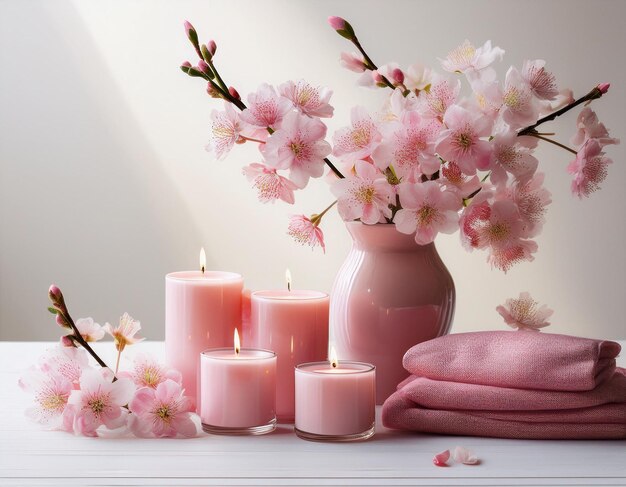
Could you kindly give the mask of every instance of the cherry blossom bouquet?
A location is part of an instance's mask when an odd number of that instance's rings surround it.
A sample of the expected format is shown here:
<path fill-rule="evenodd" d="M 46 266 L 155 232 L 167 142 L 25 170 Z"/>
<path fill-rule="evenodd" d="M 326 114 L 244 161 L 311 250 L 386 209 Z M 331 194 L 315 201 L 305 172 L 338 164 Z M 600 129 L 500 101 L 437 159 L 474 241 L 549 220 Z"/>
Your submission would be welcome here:
<path fill-rule="evenodd" d="M 181 373 L 159 363 L 147 354 L 136 354 L 131 370 L 119 371 L 120 357 L 126 347 L 144 340 L 135 336 L 141 328 L 140 323 L 126 313 L 120 319 L 117 328 L 107 323 L 102 327 L 91 318 L 73 320 L 68 311 L 63 295 L 58 287 L 53 285 L 48 292 L 53 305 L 48 310 L 55 315 L 57 324 L 71 333 L 62 337 L 59 343 L 41 356 L 38 364 L 27 371 L 19 380 L 20 387 L 33 395 L 34 403 L 25 413 L 29 418 L 50 430 L 60 430 L 86 436 L 119 435 L 130 433 L 140 437 L 195 437 L 197 433 L 193 401 L 183 393 Z M 117 350 L 117 363 L 114 371 L 108 367 L 89 344 L 103 338 L 106 333 L 112 336 Z M 95 366 L 90 363 L 89 354 L 95 362 Z"/>
<path fill-rule="evenodd" d="M 327 128 L 322 119 L 334 116 L 329 102 L 333 91 L 301 81 L 288 81 L 276 88 L 265 83 L 247 97 L 247 105 L 234 87 L 226 84 L 215 66 L 216 42 L 200 45 L 195 28 L 186 21 L 185 31 L 199 59 L 196 65 L 184 61 L 180 68 L 188 75 L 206 80 L 209 96 L 224 100 L 224 109 L 211 112 L 210 140 L 207 149 L 218 159 L 223 159 L 236 144 L 257 143 L 261 159 L 242 169 L 263 203 L 280 200 L 293 205 L 295 191 L 306 187 L 310 179 L 326 176 L 336 200 L 319 214 L 292 216 L 287 231 L 299 243 L 326 248 L 320 225 L 323 215 L 335 205 L 345 221 L 360 221 L 365 224 L 394 224 L 399 232 L 413 235 L 420 246 L 433 242 L 438 234 L 458 231 L 466 249 L 486 249 L 489 263 L 505 272 L 518 262 L 532 259 L 538 245 L 533 239 L 540 233 L 551 197 L 533 152 L 540 140 L 551 143 L 573 154 L 568 169 L 573 194 L 583 199 L 599 189 L 607 174 L 607 166 L 612 162 L 604 152 L 605 146 L 618 143 L 587 104 L 608 92 L 609 84 L 604 82 L 576 100 L 569 89 L 560 89 L 544 60 L 526 60 L 520 69 L 511 65 L 503 81 L 498 80 L 493 64 L 503 59 L 504 51 L 488 42 L 478 48 L 466 41 L 440 61 L 444 75 L 419 64 L 403 69 L 395 62 L 378 67 L 363 49 L 351 24 L 338 17 L 329 17 L 331 27 L 355 46 L 358 52 L 342 52 L 341 63 L 347 69 L 361 74 L 357 84 L 390 90 L 388 99 L 377 114 L 369 113 L 363 106 L 351 108 L 350 125 L 332 134 L 332 146 L 327 140 Z M 584 104 L 576 122 L 576 132 L 568 146 L 552 138 L 556 134 L 539 131 L 540 126 Z"/>

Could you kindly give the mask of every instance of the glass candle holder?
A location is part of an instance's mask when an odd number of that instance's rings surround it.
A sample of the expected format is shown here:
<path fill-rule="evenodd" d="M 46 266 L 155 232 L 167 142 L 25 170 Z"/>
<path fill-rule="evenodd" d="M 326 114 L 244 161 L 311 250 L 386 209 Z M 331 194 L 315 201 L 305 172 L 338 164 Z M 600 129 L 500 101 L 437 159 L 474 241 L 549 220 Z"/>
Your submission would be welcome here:
<path fill-rule="evenodd" d="M 317 441 L 351 441 L 369 439 L 375 432 L 375 368 L 373 364 L 346 361 L 334 365 L 328 362 L 314 362 L 298 365 L 295 369 L 295 432 L 300 438 Z"/>
<path fill-rule="evenodd" d="M 269 433 L 276 428 L 276 353 L 267 350 L 243 348 L 237 352 L 232 348 L 220 348 L 203 351 L 200 360 L 200 414 L 203 430 L 213 434 L 236 435 L 257 435 Z"/>

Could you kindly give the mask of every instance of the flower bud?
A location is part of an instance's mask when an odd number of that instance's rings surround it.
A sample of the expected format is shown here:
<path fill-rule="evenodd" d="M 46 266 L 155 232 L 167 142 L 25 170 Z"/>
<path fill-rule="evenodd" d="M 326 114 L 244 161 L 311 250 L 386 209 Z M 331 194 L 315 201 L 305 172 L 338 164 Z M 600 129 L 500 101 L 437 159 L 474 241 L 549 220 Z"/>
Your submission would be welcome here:
<path fill-rule="evenodd" d="M 204 44 L 202 44 L 200 48 L 201 50 L 202 57 L 206 62 L 210 62 L 212 58 L 212 54 L 210 52 L 208 47 Z"/>
<path fill-rule="evenodd" d="M 73 336 L 72 335 L 68 335 L 66 336 L 62 336 L 61 339 L 61 345 L 65 347 L 76 347 Z"/>
<path fill-rule="evenodd" d="M 234 87 L 230 86 L 228 89 L 228 91 L 231 97 L 232 97 L 235 99 L 240 100 L 241 98 L 238 92 Z"/>
<path fill-rule="evenodd" d="M 191 23 L 185 20 L 184 24 L 185 32 L 188 38 L 192 44 L 196 45 L 198 42 L 198 38 L 197 33 L 195 29 Z"/>
<path fill-rule="evenodd" d="M 55 303 L 63 300 L 63 296 L 61 290 L 54 284 L 50 286 L 49 291 L 49 297 L 52 302 Z"/>
<path fill-rule="evenodd" d="M 207 74 L 211 73 L 211 70 L 207 63 L 203 60 L 199 60 L 197 67 L 198 70 L 205 74 Z"/>
<path fill-rule="evenodd" d="M 392 70 L 391 75 L 393 83 L 397 85 L 403 83 L 405 78 L 404 74 L 401 69 L 397 68 Z"/>
<path fill-rule="evenodd" d="M 56 322 L 60 327 L 65 328 L 71 328 L 70 324 L 67 321 L 65 317 L 62 313 L 60 313 L 56 315 Z"/>
<path fill-rule="evenodd" d="M 214 86 L 210 81 L 208 84 L 207 82 L 207 88 L 206 90 L 207 94 L 213 98 L 221 98 L 221 94 Z"/>
<path fill-rule="evenodd" d="M 216 42 L 215 41 L 211 39 L 207 45 L 209 53 L 213 56 L 215 55 L 217 48 Z"/>
<path fill-rule="evenodd" d="M 602 83 L 597 86 L 597 87 L 600 91 L 603 94 L 607 93 L 610 86 L 610 83 Z"/>
<path fill-rule="evenodd" d="M 344 19 L 340 17 L 334 16 L 329 16 L 328 21 L 329 25 L 340 35 L 345 38 L 351 40 L 356 39 L 355 33 L 351 25 Z"/>
<path fill-rule="evenodd" d="M 331 27 L 335 30 L 340 30 L 344 29 L 345 24 L 345 20 L 343 18 L 336 16 L 331 16 L 329 17 L 328 18 L 328 22 Z"/>
<path fill-rule="evenodd" d="M 190 62 L 188 61 L 184 61 L 180 66 L 180 68 L 184 73 L 189 74 L 189 70 L 192 66 Z"/>

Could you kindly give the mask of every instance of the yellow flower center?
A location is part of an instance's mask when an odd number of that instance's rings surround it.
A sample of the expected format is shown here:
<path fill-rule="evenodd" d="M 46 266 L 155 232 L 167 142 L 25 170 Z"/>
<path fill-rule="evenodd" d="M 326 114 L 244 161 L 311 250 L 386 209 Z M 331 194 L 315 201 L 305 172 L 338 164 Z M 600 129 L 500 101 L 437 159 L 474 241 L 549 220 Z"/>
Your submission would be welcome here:
<path fill-rule="evenodd" d="M 509 232 L 509 228 L 507 224 L 499 222 L 490 226 L 488 231 L 491 241 L 498 241 L 502 240 L 507 237 Z"/>
<path fill-rule="evenodd" d="M 429 205 L 425 205 L 419 209 L 417 213 L 418 221 L 420 226 L 429 225 L 436 219 L 438 213 L 437 209 Z"/>
<path fill-rule="evenodd" d="M 105 406 L 105 404 L 102 399 L 98 398 L 99 399 L 94 399 L 88 402 L 88 405 L 91 409 L 96 415 L 100 413 L 104 410 Z"/>
<path fill-rule="evenodd" d="M 58 394 L 52 394 L 54 395 L 47 396 L 40 401 L 41 407 L 48 410 L 55 410 L 63 408 L 66 403 L 66 397 Z"/>

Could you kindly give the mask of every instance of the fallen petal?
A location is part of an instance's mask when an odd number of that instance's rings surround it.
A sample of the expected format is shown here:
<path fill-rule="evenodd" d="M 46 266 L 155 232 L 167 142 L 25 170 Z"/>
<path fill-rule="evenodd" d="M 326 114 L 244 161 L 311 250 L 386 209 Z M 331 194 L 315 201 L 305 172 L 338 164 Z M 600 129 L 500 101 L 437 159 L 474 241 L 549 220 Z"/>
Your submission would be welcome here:
<path fill-rule="evenodd" d="M 474 465 L 479 463 L 479 459 L 475 456 L 473 452 L 461 446 L 456 446 L 453 452 L 453 457 L 454 461 L 458 463 L 462 463 L 468 465 Z"/>
<path fill-rule="evenodd" d="M 441 467 L 449 466 L 447 462 L 450 458 L 450 450 L 446 450 L 439 453 L 434 456 L 433 461 L 434 465 Z"/>

